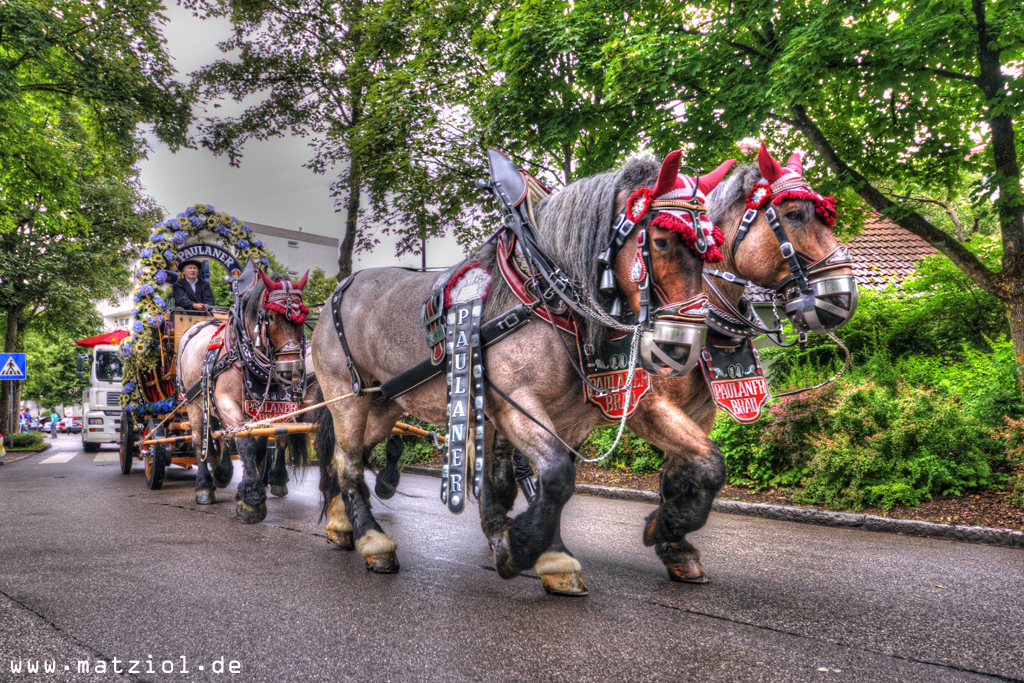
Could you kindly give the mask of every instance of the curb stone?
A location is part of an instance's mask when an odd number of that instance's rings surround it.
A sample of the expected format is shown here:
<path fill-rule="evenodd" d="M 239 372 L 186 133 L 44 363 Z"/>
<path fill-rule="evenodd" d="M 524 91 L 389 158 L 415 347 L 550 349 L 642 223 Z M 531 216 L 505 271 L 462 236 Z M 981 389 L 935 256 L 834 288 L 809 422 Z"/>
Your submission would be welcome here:
<path fill-rule="evenodd" d="M 0 458 L 0 465 L 8 464 L 22 460 L 45 451 L 52 447 L 52 443 L 45 443 L 42 447 L 38 449 L 30 451 L 20 451 L 16 452 L 8 451 L 8 453 L 17 453 Z"/>
<path fill-rule="evenodd" d="M 842 528 L 920 536 L 956 541 L 1024 549 L 1024 532 L 995 528 L 941 524 L 916 520 L 896 519 L 864 514 L 836 512 L 807 508 L 727 500 L 715 500 L 711 509 L 721 513 L 757 517 L 767 519 Z M 575 490 L 577 494 L 590 495 L 612 499 L 659 504 L 660 496 L 657 492 L 577 483 Z M 403 472 L 440 478 L 440 469 L 415 466 L 403 467 Z"/>

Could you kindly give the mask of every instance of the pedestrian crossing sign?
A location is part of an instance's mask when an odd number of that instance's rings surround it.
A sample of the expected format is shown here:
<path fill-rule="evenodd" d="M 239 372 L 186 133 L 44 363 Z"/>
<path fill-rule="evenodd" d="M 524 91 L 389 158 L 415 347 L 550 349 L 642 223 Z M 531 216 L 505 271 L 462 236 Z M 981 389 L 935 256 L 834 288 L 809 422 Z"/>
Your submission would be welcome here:
<path fill-rule="evenodd" d="M 0 354 L 0 380 L 22 380 L 26 379 L 26 354 Z"/>

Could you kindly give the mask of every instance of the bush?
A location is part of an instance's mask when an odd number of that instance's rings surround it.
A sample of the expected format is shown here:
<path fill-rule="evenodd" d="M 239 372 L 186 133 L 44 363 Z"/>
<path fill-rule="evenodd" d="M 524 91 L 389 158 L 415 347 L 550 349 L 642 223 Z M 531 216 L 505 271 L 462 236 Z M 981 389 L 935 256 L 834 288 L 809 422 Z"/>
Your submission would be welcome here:
<path fill-rule="evenodd" d="M 1009 502 L 1024 509 L 1024 418 L 1014 420 L 1006 417 L 1004 429 L 996 435 L 1005 442 L 1005 450 L 1009 467 L 1012 473 L 1008 483 L 1012 488 L 1012 496 Z"/>
<path fill-rule="evenodd" d="M 892 389 L 870 383 L 846 390 L 834 408 L 828 411 L 829 427 L 808 438 L 814 452 L 807 464 L 809 471 L 805 487 L 799 497 L 801 501 L 858 509 L 865 504 L 889 508 L 895 505 L 915 506 L 935 495 L 959 495 L 968 489 L 988 487 L 995 482 L 988 456 L 981 446 L 988 434 L 970 414 L 956 395 L 924 390 L 901 380 Z"/>
<path fill-rule="evenodd" d="M 5 447 L 13 450 L 22 449 L 27 450 L 41 448 L 45 442 L 45 438 L 43 432 L 16 433 L 5 438 Z"/>
<path fill-rule="evenodd" d="M 402 436 L 404 449 L 399 461 L 399 468 L 428 461 L 439 451 L 434 448 L 432 439 L 415 436 Z M 445 429 L 406 414 L 400 421 L 427 431 L 433 432 L 442 437 L 446 436 Z M 386 441 L 377 445 L 373 450 L 369 458 L 370 464 L 381 469 L 386 465 Z"/>
<path fill-rule="evenodd" d="M 609 469 L 627 470 L 631 472 L 642 474 L 658 472 L 664 460 L 664 452 L 641 439 L 628 430 L 625 430 L 614 451 L 604 460 L 598 464 Z M 599 457 L 608 451 L 614 442 L 618 433 L 619 425 L 614 425 L 595 429 L 579 450 L 588 457 Z"/>

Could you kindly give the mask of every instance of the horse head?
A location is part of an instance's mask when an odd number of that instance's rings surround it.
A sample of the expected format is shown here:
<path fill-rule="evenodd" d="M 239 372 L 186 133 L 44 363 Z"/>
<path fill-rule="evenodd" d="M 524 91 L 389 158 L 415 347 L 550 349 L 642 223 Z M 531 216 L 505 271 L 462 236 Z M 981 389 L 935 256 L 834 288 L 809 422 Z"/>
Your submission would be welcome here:
<path fill-rule="evenodd" d="M 303 340 L 305 319 L 309 310 L 303 302 L 302 291 L 308 279 L 308 271 L 296 282 L 286 279 L 274 280 L 259 269 L 258 276 L 264 287 L 261 299 L 259 316 L 265 321 L 259 335 L 265 338 L 278 375 L 286 379 L 301 375 L 303 362 Z"/>
<path fill-rule="evenodd" d="M 617 212 L 626 219 L 620 232 L 633 225 L 614 258 L 612 270 L 618 290 L 624 295 L 628 306 L 647 325 L 640 345 L 645 369 L 661 376 L 680 376 L 694 368 L 705 333 L 706 296 L 701 292 L 703 263 L 722 261 L 720 248 L 724 241 L 723 233 L 707 218 L 705 203 L 707 194 L 715 188 L 735 161 L 727 161 L 708 175 L 693 177 L 679 173 L 681 149 L 666 156 L 654 187 L 622 188 L 617 195 Z"/>
<path fill-rule="evenodd" d="M 724 229 L 728 247 L 724 249 L 724 268 L 759 286 L 774 290 L 779 299 L 785 302 L 785 310 L 797 331 L 823 333 L 839 328 L 852 317 L 856 307 L 857 291 L 849 249 L 838 241 L 832 231 L 836 216 L 835 199 L 818 194 L 804 178 L 800 154 L 793 154 L 785 165 L 779 165 L 762 142 L 756 166 L 740 167 L 711 198 L 711 215 Z"/>

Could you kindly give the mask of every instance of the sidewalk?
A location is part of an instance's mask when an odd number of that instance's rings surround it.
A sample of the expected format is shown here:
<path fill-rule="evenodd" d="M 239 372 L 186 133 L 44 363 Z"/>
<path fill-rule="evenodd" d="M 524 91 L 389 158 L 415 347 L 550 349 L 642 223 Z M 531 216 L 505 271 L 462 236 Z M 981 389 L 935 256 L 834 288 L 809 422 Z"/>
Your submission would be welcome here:
<path fill-rule="evenodd" d="M 1024 549 L 1024 532 L 1005 529 L 949 524 L 939 524 L 916 520 L 896 519 L 864 514 L 835 512 L 806 508 L 726 500 L 715 500 L 712 508 L 714 512 L 756 517 L 773 520 L 861 530 L 921 536 L 955 541 Z M 659 504 L 660 498 L 658 492 L 582 484 L 576 484 L 575 494 Z M 441 470 L 433 468 L 409 466 L 403 468 L 403 472 L 441 478 Z"/>

